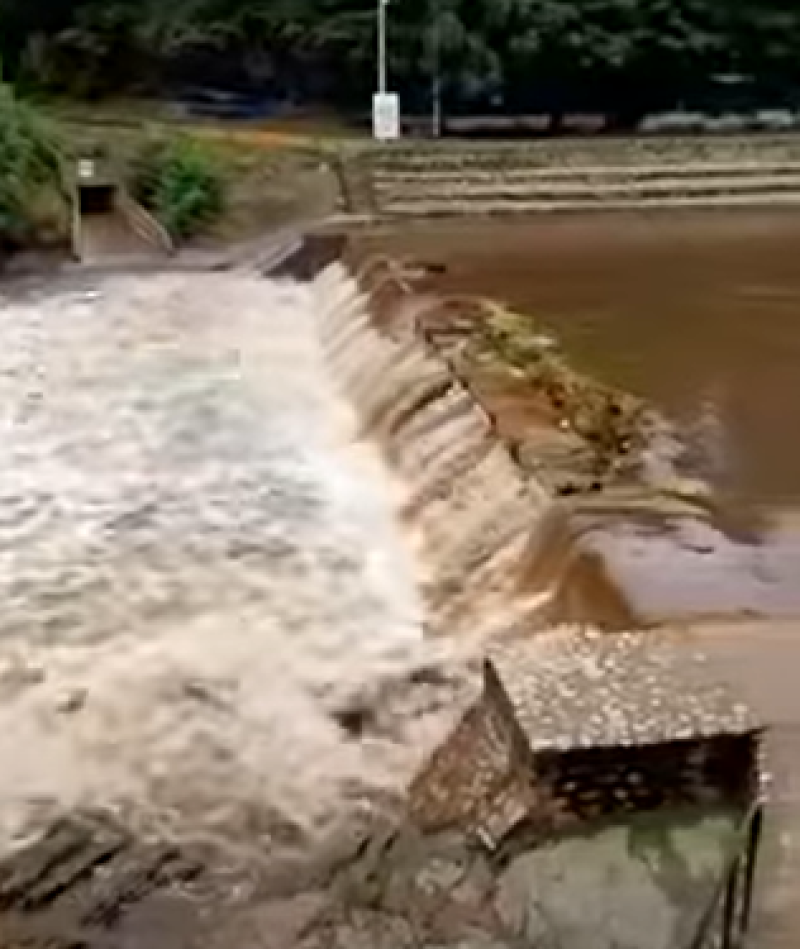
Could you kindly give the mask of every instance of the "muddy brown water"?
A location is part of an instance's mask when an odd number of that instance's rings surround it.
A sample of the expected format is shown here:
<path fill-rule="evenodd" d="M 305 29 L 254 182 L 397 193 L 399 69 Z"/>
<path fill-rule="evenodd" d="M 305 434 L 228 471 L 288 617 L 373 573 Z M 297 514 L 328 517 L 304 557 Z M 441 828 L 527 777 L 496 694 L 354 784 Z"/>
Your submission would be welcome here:
<path fill-rule="evenodd" d="M 777 512 L 784 534 L 778 541 L 729 546 L 708 556 L 702 543 L 678 556 L 664 535 L 625 539 L 631 525 L 619 524 L 603 546 L 631 581 L 625 586 L 652 604 L 663 596 L 687 614 L 715 587 L 733 615 L 749 613 L 754 601 L 768 620 L 757 625 L 699 624 L 695 634 L 721 671 L 739 686 L 770 728 L 766 760 L 776 775 L 766 841 L 762 856 L 755 945 L 784 948 L 795 944 L 800 924 L 800 703 L 796 682 L 799 639 L 796 620 L 776 625 L 776 614 L 797 616 L 797 579 L 800 575 L 800 445 L 794 435 L 800 398 L 800 215 L 717 213 L 550 219 L 521 223 L 438 222 L 375 233 L 359 241 L 359 252 L 406 255 L 447 267 L 437 279 L 442 290 L 492 296 L 537 316 L 558 335 L 572 359 L 595 376 L 651 399 L 675 424 L 688 450 L 687 464 L 743 506 Z"/>
<path fill-rule="evenodd" d="M 522 223 L 438 222 L 385 230 L 360 240 L 360 250 L 409 255 L 447 266 L 439 281 L 444 289 L 489 295 L 535 315 L 555 331 L 576 363 L 608 381 L 654 400 L 677 425 L 688 448 L 687 464 L 712 481 L 754 503 L 780 507 L 800 505 L 800 441 L 792 437 L 800 398 L 800 267 L 796 266 L 800 237 L 800 214 L 686 214 L 549 219 Z"/>

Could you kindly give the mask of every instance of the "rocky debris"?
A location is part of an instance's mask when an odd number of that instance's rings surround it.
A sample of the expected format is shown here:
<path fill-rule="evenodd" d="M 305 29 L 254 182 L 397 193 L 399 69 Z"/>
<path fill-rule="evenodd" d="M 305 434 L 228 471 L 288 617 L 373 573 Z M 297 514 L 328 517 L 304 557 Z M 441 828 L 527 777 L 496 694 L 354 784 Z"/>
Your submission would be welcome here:
<path fill-rule="evenodd" d="M 510 856 L 489 854 L 478 846 L 467 844 L 459 833 L 421 836 L 405 825 L 361 855 L 338 878 L 333 897 L 300 944 L 303 949 L 346 949 L 362 945 L 373 949 L 459 949 L 463 947 L 560 949 L 564 946 L 609 949 L 667 949 L 688 943 L 718 887 L 720 875 L 737 840 L 735 813 L 688 810 L 596 825 L 562 839 Z"/>
<path fill-rule="evenodd" d="M 733 816 L 723 812 L 682 812 L 599 826 L 514 856 L 494 855 L 466 842 L 459 833 L 422 836 L 399 820 L 378 829 L 338 869 L 290 895 L 279 896 L 264 879 L 247 884 L 245 876 L 223 872 L 210 853 L 190 855 L 170 846 L 143 842 L 104 815 L 84 814 L 61 819 L 35 843 L 2 864 L 0 943 L 4 949 L 119 949 L 147 945 L 167 945 L 184 949 L 223 949 L 234 944 L 254 949 L 475 949 L 589 947 L 597 949 L 669 949 L 686 941 L 717 885 L 720 871 L 736 837 Z"/>
<path fill-rule="evenodd" d="M 228 949 L 232 946 L 253 947 L 260 949 L 293 949 L 302 945 L 310 945 L 319 933 L 325 931 L 326 921 L 330 914 L 331 900 L 328 894 L 311 890 L 288 898 L 267 898 L 262 902 L 237 914 L 233 913 L 219 933 L 211 926 L 206 933 L 205 946 L 209 949 Z"/>
<path fill-rule="evenodd" d="M 178 892 L 202 874 L 202 864 L 180 852 L 178 847 L 137 842 L 127 830 L 105 815 L 87 812 L 67 815 L 53 822 L 41 836 L 4 860 L 0 867 L 0 934 L 11 931 L 16 942 L 34 947 L 75 945 L 86 946 L 103 945 L 109 932 L 114 930 L 155 893 Z"/>
<path fill-rule="evenodd" d="M 491 416 L 497 407 L 497 424 L 517 462 L 532 474 L 542 477 L 557 494 L 597 490 L 630 474 L 638 465 L 638 457 L 645 447 L 646 409 L 641 401 L 590 379 L 572 368 L 559 347 L 557 340 L 530 316 L 514 312 L 491 301 L 478 298 L 443 298 L 435 305 L 429 302 L 420 311 L 421 330 L 448 359 L 457 361 L 458 370 L 473 389 Z M 518 424 L 510 420 L 519 415 Z"/>

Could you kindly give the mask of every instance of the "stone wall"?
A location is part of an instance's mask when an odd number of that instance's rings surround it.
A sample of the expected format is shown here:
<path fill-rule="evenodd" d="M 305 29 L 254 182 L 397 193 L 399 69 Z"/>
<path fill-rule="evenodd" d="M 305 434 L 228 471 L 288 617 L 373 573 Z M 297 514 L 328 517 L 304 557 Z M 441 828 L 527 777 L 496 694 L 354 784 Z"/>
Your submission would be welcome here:
<path fill-rule="evenodd" d="M 435 832 L 453 828 L 494 845 L 514 826 L 537 807 L 537 790 L 516 750 L 517 744 L 513 726 L 500 712 L 496 704 L 483 699 L 473 706 L 448 740 L 444 742 L 412 784 L 409 793 L 411 819 L 422 831 Z"/>

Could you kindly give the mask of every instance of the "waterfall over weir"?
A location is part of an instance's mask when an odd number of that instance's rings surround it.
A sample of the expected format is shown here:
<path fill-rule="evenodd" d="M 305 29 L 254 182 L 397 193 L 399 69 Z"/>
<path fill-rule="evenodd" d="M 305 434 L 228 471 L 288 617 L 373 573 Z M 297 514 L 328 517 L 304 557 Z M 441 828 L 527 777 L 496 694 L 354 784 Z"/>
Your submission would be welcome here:
<path fill-rule="evenodd" d="M 417 554 L 428 630 L 460 639 L 514 631 L 536 612 L 546 591 L 524 583 L 531 534 L 549 504 L 543 493 L 524 481 L 492 427 L 491 421 L 444 360 L 413 333 L 413 327 L 382 326 L 355 281 L 339 266 L 327 269 L 318 279 L 314 288 L 321 301 L 321 333 L 326 361 L 335 380 L 357 411 L 362 437 L 379 445 L 406 492 L 400 515 L 418 540 Z"/>
<path fill-rule="evenodd" d="M 4 430 L 0 450 L 0 861 L 0 924 L 19 926 L 18 946 L 142 946 L 164 941 L 188 947 L 384 946 L 473 944 L 474 937 L 519 931 L 503 914 L 510 848 L 491 855 L 492 828 L 559 828 L 573 798 L 576 817 L 591 816 L 600 790 L 604 808 L 664 800 L 662 745 L 683 744 L 691 688 L 671 687 L 665 708 L 660 664 L 618 666 L 619 644 L 643 657 L 655 638 L 554 626 L 606 614 L 609 629 L 636 626 L 622 586 L 609 584 L 602 542 L 617 519 L 620 495 L 555 502 L 504 445 L 455 334 L 445 346 L 428 321 L 441 302 L 407 293 L 390 301 L 337 264 L 302 282 L 228 272 L 116 277 L 10 297 L 1 309 L 0 392 Z M 427 809 L 422 789 L 490 830 L 476 849 L 478 825 L 454 823 L 448 841 L 425 834 Z M 696 750 L 691 742 L 676 785 L 699 789 Z M 493 700 L 488 675 L 503 655 L 505 707 Z M 576 868 L 579 906 L 591 860 L 581 857 Z M 641 561 L 641 544 L 621 533 L 617 543 Z M 597 735 L 615 767 L 596 769 Z M 562 751 L 577 771 L 551 767 Z M 511 748 L 527 734 L 522 762 Z M 530 765 L 537 747 L 551 763 Z M 655 783 L 641 791 L 651 760 Z M 438 773 L 437 759 L 459 763 Z"/>
<path fill-rule="evenodd" d="M 361 801 L 401 794 L 423 757 L 459 712 L 473 684 L 470 662 L 488 637 L 529 628 L 550 585 L 530 579 L 531 537 L 548 501 L 521 478 L 486 415 L 447 363 L 420 338 L 402 306 L 386 324 L 347 270 L 335 264 L 307 283 L 264 279 L 238 272 L 106 277 L 85 290 L 79 282 L 10 296 L 0 314 L 4 343 L 0 358 L 0 403 L 4 406 L 0 516 L 0 855 L 30 823 L 78 807 L 110 808 L 146 834 L 205 843 L 244 863 L 335 835 Z"/>

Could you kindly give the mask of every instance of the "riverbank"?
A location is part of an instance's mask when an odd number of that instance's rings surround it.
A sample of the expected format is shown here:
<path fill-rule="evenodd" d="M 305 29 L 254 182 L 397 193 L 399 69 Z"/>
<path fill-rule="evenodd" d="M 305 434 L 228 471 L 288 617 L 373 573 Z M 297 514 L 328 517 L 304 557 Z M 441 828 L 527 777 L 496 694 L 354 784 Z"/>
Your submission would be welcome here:
<path fill-rule="evenodd" d="M 628 210 L 795 207 L 800 203 L 800 135 L 771 136 L 536 140 L 516 143 L 445 141 L 438 143 L 396 143 L 390 146 L 354 146 L 340 150 L 344 194 L 348 211 L 356 217 L 377 220 L 391 218 L 407 220 L 443 217 L 502 218 L 541 214 Z"/>
<path fill-rule="evenodd" d="M 250 123 L 180 121 L 162 113 L 148 119 L 147 114 L 56 108 L 69 149 L 76 154 L 101 147 L 108 150 L 121 170 L 149 144 L 169 136 L 186 135 L 201 139 L 224 171 L 228 201 L 223 218 L 192 241 L 194 247 L 219 250 L 229 243 L 255 239 L 269 228 L 327 223 L 330 228 L 367 229 L 400 220 L 410 226 L 433 219 L 521 219 L 627 211 L 796 209 L 800 203 L 800 135 L 779 135 L 545 139 L 522 142 L 401 141 L 388 146 L 339 134 L 293 134 Z M 58 257 L 59 246 L 45 253 L 22 255 L 24 268 Z"/>

